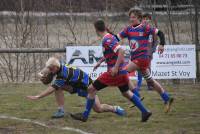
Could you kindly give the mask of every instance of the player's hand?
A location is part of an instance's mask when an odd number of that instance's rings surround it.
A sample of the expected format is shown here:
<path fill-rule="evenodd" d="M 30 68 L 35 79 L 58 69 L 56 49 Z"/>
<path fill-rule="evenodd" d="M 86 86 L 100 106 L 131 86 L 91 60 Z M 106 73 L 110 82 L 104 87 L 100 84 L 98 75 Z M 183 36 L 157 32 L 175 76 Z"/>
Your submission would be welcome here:
<path fill-rule="evenodd" d="M 158 48 L 158 53 L 161 54 L 164 52 L 164 46 L 163 45 L 159 45 Z"/>
<path fill-rule="evenodd" d="M 118 68 L 117 67 L 113 67 L 111 70 L 111 74 L 112 76 L 116 76 L 118 72 Z"/>
<path fill-rule="evenodd" d="M 100 63 L 98 63 L 94 66 L 93 71 L 94 72 L 100 65 Z"/>
<path fill-rule="evenodd" d="M 38 100 L 39 98 L 39 96 L 26 96 L 27 99 L 32 100 Z"/>

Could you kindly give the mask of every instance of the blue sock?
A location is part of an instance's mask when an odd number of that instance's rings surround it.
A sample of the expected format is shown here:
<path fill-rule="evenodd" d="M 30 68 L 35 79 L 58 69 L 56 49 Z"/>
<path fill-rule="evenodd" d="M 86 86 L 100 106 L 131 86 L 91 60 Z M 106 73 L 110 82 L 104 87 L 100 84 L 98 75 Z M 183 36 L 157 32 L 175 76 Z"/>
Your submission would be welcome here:
<path fill-rule="evenodd" d="M 169 101 L 169 96 L 167 92 L 166 91 L 160 94 L 163 101 L 166 103 Z"/>
<path fill-rule="evenodd" d="M 87 100 L 84 113 L 83 114 L 84 117 L 87 118 L 88 118 L 88 117 L 93 106 L 95 101 L 95 99 L 93 99 L 87 98 Z"/>
<path fill-rule="evenodd" d="M 132 91 L 136 96 L 140 98 L 140 96 L 139 92 L 137 88 L 134 88 Z"/>
<path fill-rule="evenodd" d="M 140 98 L 133 94 L 132 98 L 131 99 L 131 100 L 139 110 L 143 113 L 149 112 L 148 111 L 143 105 L 140 100 Z"/>
<path fill-rule="evenodd" d="M 138 72 L 138 76 L 137 79 L 138 77 L 137 82 L 137 86 L 138 90 L 140 90 L 142 83 L 142 74 L 139 70 Z"/>

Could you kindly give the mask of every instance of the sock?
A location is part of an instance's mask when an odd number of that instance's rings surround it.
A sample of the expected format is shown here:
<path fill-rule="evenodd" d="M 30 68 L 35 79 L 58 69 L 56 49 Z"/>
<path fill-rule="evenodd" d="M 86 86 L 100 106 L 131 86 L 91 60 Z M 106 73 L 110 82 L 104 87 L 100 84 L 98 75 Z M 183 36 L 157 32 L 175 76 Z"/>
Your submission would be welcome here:
<path fill-rule="evenodd" d="M 95 101 L 95 99 L 93 99 L 87 98 L 87 100 L 84 113 L 83 114 L 84 117 L 87 118 L 88 118 L 89 115 Z"/>
<path fill-rule="evenodd" d="M 136 96 L 140 98 L 140 96 L 139 92 L 137 88 L 134 88 L 132 91 Z"/>
<path fill-rule="evenodd" d="M 59 109 L 58 110 L 64 111 L 64 107 L 62 106 L 57 108 Z"/>
<path fill-rule="evenodd" d="M 167 103 L 169 100 L 169 96 L 167 92 L 166 91 L 160 94 L 162 99 L 164 102 L 165 103 Z"/>
<path fill-rule="evenodd" d="M 140 100 L 140 98 L 133 94 L 132 98 L 131 99 L 131 100 L 139 110 L 143 113 L 149 112 L 148 111 L 143 105 Z"/>
<path fill-rule="evenodd" d="M 117 111 L 117 106 L 113 106 L 114 108 L 114 113 L 118 112 Z"/>
<path fill-rule="evenodd" d="M 138 73 L 137 86 L 138 90 L 140 90 L 142 83 L 142 74 L 139 70 Z"/>

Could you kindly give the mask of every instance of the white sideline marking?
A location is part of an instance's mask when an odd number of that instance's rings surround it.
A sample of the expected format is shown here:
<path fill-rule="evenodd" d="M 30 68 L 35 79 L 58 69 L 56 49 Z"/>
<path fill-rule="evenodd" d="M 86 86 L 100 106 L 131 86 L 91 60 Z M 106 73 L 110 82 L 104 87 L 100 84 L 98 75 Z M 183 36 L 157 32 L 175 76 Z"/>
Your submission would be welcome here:
<path fill-rule="evenodd" d="M 37 125 L 48 128 L 55 128 L 61 130 L 67 130 L 75 132 L 82 134 L 92 134 L 94 133 L 89 133 L 79 129 L 68 127 L 57 127 L 49 126 L 44 123 L 38 121 L 34 121 L 29 119 L 24 119 L 15 117 L 9 116 L 0 115 L 0 119 L 8 119 L 22 121 L 28 123 L 36 124 Z"/>

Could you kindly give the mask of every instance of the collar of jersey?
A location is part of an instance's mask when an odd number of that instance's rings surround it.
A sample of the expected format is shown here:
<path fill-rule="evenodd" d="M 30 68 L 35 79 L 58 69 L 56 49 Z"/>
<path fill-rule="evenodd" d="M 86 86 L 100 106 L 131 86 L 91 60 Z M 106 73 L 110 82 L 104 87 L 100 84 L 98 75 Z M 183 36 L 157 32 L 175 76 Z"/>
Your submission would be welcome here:
<path fill-rule="evenodd" d="M 103 40 L 106 36 L 110 34 L 111 33 L 108 33 L 104 35 L 102 39 L 102 42 Z"/>
<path fill-rule="evenodd" d="M 141 22 L 140 24 L 136 26 L 137 27 L 131 26 L 131 27 L 135 29 L 136 28 L 140 27 L 142 24 Z"/>

